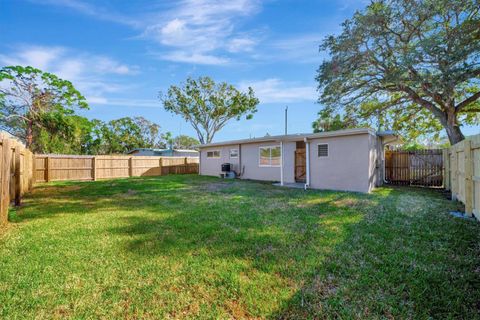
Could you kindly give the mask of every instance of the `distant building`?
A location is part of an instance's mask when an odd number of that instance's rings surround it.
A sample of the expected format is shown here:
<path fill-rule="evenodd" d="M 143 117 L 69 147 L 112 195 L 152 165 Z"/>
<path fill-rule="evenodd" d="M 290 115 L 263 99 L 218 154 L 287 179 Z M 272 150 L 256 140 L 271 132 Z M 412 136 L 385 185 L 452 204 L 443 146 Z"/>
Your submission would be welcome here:
<path fill-rule="evenodd" d="M 175 157 L 199 157 L 199 152 L 195 150 L 187 149 L 166 149 L 146 148 L 139 148 L 131 150 L 128 154 L 136 156 L 154 156 Z"/>

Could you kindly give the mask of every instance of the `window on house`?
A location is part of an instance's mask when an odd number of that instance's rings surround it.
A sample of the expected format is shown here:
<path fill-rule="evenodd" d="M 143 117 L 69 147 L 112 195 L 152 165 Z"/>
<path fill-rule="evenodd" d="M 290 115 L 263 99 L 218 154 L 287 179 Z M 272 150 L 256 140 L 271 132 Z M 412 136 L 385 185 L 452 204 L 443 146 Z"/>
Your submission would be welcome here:
<path fill-rule="evenodd" d="M 265 147 L 259 147 L 259 165 L 262 166 L 280 166 L 281 162 L 281 150 L 280 146 L 269 146 Z"/>
<path fill-rule="evenodd" d="M 220 158 L 220 152 L 219 150 L 215 150 L 213 151 L 208 151 L 207 154 L 207 158 Z"/>
<path fill-rule="evenodd" d="M 329 150 L 328 148 L 328 144 L 318 144 L 318 157 L 328 157 Z"/>
<path fill-rule="evenodd" d="M 230 149 L 230 158 L 238 158 L 238 149 Z"/>

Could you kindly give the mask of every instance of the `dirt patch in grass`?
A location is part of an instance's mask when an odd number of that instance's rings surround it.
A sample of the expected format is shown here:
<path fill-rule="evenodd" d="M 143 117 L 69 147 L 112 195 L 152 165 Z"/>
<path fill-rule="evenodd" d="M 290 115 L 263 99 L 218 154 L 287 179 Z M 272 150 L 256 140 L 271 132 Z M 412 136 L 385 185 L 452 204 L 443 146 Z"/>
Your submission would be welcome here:
<path fill-rule="evenodd" d="M 56 186 L 52 186 L 42 185 L 41 187 L 35 188 L 32 190 L 32 194 L 35 195 L 40 195 L 49 194 L 53 195 L 64 194 L 69 194 L 76 191 L 82 190 L 85 187 L 81 185 L 72 185 Z"/>
<path fill-rule="evenodd" d="M 196 191 L 201 192 L 207 191 L 214 193 L 220 193 L 236 195 L 245 191 L 251 191 L 251 189 L 245 189 L 245 185 L 239 180 L 231 180 L 225 179 L 227 180 L 221 180 L 218 182 L 213 182 L 199 186 L 197 186 Z"/>
<path fill-rule="evenodd" d="M 119 197 L 122 198 L 129 198 L 134 196 L 137 195 L 138 192 L 134 190 L 130 189 L 129 188 L 126 192 L 119 194 Z"/>
<path fill-rule="evenodd" d="M 343 207 L 355 209 L 365 209 L 373 206 L 373 202 L 371 200 L 365 199 L 346 198 L 343 198 L 339 199 L 332 202 L 335 206 L 339 207 Z"/>
<path fill-rule="evenodd" d="M 329 276 L 325 278 L 327 279 L 321 277 L 317 277 L 313 280 L 313 284 L 308 292 L 310 294 L 314 294 L 324 299 L 333 295 L 337 293 L 338 289 L 338 285 L 335 283 L 334 278 L 333 276 Z"/>
<path fill-rule="evenodd" d="M 430 212 L 431 209 L 436 207 L 436 204 L 429 201 L 425 201 L 425 199 L 421 197 L 416 196 L 412 194 L 405 194 L 399 196 L 396 202 L 396 207 L 399 213 L 400 213 L 412 216 L 416 216 L 424 214 Z"/>
<path fill-rule="evenodd" d="M 246 310 L 245 306 L 242 306 L 240 302 L 236 300 L 230 300 L 226 302 L 226 305 L 233 319 L 253 319 L 255 318 L 250 317 Z"/>
<path fill-rule="evenodd" d="M 213 182 L 205 185 L 202 187 L 207 191 L 212 192 L 216 192 L 223 191 L 227 188 L 229 188 L 233 185 L 232 183 L 224 182 Z"/>

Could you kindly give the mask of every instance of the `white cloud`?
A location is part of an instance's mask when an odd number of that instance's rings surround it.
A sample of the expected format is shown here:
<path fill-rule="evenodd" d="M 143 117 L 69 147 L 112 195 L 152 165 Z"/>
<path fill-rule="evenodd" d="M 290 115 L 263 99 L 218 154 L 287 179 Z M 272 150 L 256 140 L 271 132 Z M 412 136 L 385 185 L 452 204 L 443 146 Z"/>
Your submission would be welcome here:
<path fill-rule="evenodd" d="M 302 34 L 287 36 L 270 42 L 267 47 L 268 51 L 259 57 L 264 59 L 262 60 L 277 61 L 293 61 L 297 63 L 320 63 L 327 54 L 319 51 L 322 42 L 327 34 L 320 34 Z"/>
<path fill-rule="evenodd" d="M 309 101 L 315 101 L 317 97 L 316 89 L 314 86 L 300 85 L 297 83 L 283 81 L 277 78 L 270 78 L 265 80 L 255 81 L 242 81 L 239 85 L 240 89 L 244 91 L 249 87 L 252 87 L 256 95 L 259 99 L 261 103 L 281 103 Z"/>
<path fill-rule="evenodd" d="M 166 61 L 180 62 L 209 65 L 224 65 L 229 63 L 229 59 L 213 55 L 204 54 L 200 53 L 190 53 L 183 51 L 175 51 L 162 55 L 161 54 L 161 59 L 168 60 Z"/>
<path fill-rule="evenodd" d="M 0 64 L 5 65 L 16 65 L 31 66 L 54 74 L 63 79 L 71 81 L 79 91 L 86 96 L 100 97 L 105 93 L 117 92 L 125 89 L 127 87 L 115 81 L 108 79 L 110 75 L 120 76 L 137 74 L 139 72 L 138 67 L 123 64 L 107 56 L 97 55 L 82 52 L 82 53 L 63 47 L 29 46 L 21 46 L 9 54 L 0 54 Z"/>
<path fill-rule="evenodd" d="M 254 48 L 257 43 L 257 41 L 251 38 L 245 37 L 238 37 L 240 38 L 235 38 L 231 39 L 228 43 L 227 48 L 228 51 L 233 53 L 242 52 L 249 52 L 253 51 Z"/>
<path fill-rule="evenodd" d="M 0 62 L 4 65 L 29 65 L 44 70 L 55 61 L 58 57 L 64 53 L 64 49 L 60 47 L 52 47 L 47 50 L 42 47 L 31 47 L 23 50 L 18 50 L 15 54 L 7 55 L 0 54 Z"/>
<path fill-rule="evenodd" d="M 179 2 L 173 7 L 161 14 L 159 19 L 162 23 L 153 23 L 146 27 L 143 36 L 147 38 L 151 38 L 164 46 L 171 48 L 174 51 L 164 53 L 158 57 L 168 60 L 193 63 L 210 64 L 226 64 L 227 60 L 219 56 L 216 52 L 224 50 L 231 52 L 251 51 L 256 42 L 252 37 L 236 34 L 237 19 L 253 14 L 259 10 L 260 4 L 254 0 L 234 0 L 221 2 L 209 0 L 185 0 Z"/>
<path fill-rule="evenodd" d="M 92 1 L 82 0 L 29 0 L 36 3 L 64 7 L 98 19 L 127 25 L 140 34 L 137 38 L 148 39 L 160 45 L 160 49 L 149 49 L 157 59 L 184 63 L 210 65 L 225 65 L 236 61 L 237 56 L 243 59 L 252 59 L 261 62 L 270 62 L 287 61 L 297 63 L 320 63 L 324 55 L 319 54 L 319 47 L 325 35 L 338 31 L 339 25 L 337 19 L 328 19 L 322 22 L 326 29 L 314 34 L 293 34 L 287 35 L 283 33 L 276 38 L 267 39 L 268 28 L 244 30 L 241 23 L 261 10 L 262 4 L 261 0 L 231 0 L 227 1 L 209 0 L 193 0 L 161 1 L 142 6 L 134 6 L 127 12 L 119 12 L 117 8 L 107 3 L 98 4 Z M 355 0 L 339 0 L 339 4 L 349 4 Z M 262 46 L 257 46 L 262 41 Z"/>
<path fill-rule="evenodd" d="M 89 103 L 98 105 L 117 106 L 131 107 L 142 108 L 164 108 L 159 100 L 147 99 L 117 99 L 113 98 L 113 99 L 102 97 L 97 97 L 93 96 L 88 98 Z"/>
<path fill-rule="evenodd" d="M 239 33 L 237 29 L 240 19 L 247 18 L 261 10 L 261 0 L 231 0 L 227 1 L 209 0 L 184 0 L 152 3 L 147 6 L 133 6 L 137 10 L 126 14 L 119 13 L 116 8 L 107 4 L 98 5 L 97 3 L 79 0 L 29 0 L 38 4 L 51 5 L 70 9 L 98 19 L 127 25 L 141 32 L 140 37 L 153 40 L 162 46 L 161 53 L 154 54 L 157 58 L 172 61 L 200 64 L 223 65 L 232 60 L 223 58 L 219 52 L 230 53 L 236 53 L 252 51 L 257 42 L 252 35 L 245 32 Z"/>
<path fill-rule="evenodd" d="M 87 15 L 94 17 L 100 20 L 109 21 L 134 27 L 138 27 L 141 23 L 138 19 L 133 19 L 129 16 L 120 14 L 109 9 L 98 6 L 98 4 L 91 4 L 87 2 L 79 0 L 30 0 L 30 1 L 38 4 L 47 5 L 51 5 L 58 6 L 70 9 L 81 13 Z"/>

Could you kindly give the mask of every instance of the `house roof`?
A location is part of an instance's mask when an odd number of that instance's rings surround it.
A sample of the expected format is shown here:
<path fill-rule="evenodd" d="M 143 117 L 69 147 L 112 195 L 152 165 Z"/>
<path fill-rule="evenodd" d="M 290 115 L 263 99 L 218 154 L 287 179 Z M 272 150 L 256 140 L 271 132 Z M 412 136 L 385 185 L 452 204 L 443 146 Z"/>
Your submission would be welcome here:
<path fill-rule="evenodd" d="M 137 149 L 133 149 L 127 152 L 128 154 L 132 153 L 136 151 L 151 151 L 156 153 L 160 153 L 164 152 L 173 151 L 170 149 L 152 148 L 135 148 Z M 172 150 L 176 152 L 191 153 L 198 153 L 198 151 L 197 150 L 187 149 L 174 149 Z"/>
<path fill-rule="evenodd" d="M 303 138 L 312 139 L 316 138 L 329 137 L 344 136 L 362 134 L 381 135 L 376 133 L 373 129 L 369 128 L 356 128 L 354 129 L 349 129 L 316 133 L 304 133 L 285 135 L 268 136 L 257 138 L 235 140 L 220 142 L 205 144 L 198 146 L 201 148 L 216 146 L 236 144 L 242 144 L 262 142 L 283 141 L 297 141 L 305 139 Z M 392 135 L 396 135 L 395 134 L 392 130 Z"/>
<path fill-rule="evenodd" d="M 198 153 L 198 151 L 197 150 L 189 149 L 175 149 L 173 150 L 178 152 L 193 153 Z"/>

